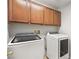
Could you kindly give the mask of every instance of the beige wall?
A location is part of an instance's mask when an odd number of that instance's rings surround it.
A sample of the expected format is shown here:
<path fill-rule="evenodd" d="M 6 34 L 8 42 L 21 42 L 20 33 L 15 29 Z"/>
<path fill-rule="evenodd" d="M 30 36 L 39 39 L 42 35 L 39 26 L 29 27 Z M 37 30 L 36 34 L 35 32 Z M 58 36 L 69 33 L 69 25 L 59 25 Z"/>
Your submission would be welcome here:
<path fill-rule="evenodd" d="M 61 33 L 65 33 L 69 35 L 70 37 L 71 35 L 71 4 L 70 4 L 65 7 L 60 9 L 61 11 L 61 26 L 59 32 Z"/>
<path fill-rule="evenodd" d="M 17 23 L 9 23 L 8 29 L 9 35 L 9 37 L 16 33 L 20 33 L 29 32 L 33 32 L 33 30 L 38 29 L 40 30 L 42 34 L 44 34 L 49 31 L 56 32 L 58 32 L 59 28 L 60 27 L 55 26 L 51 26 L 39 25 L 29 24 Z"/>

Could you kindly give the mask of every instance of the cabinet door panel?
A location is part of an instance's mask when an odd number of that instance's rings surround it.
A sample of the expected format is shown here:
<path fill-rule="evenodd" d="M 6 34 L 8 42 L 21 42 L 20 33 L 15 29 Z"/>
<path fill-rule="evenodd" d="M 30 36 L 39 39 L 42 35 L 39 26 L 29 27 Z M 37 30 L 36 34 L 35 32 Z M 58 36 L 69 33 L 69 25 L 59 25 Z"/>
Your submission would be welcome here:
<path fill-rule="evenodd" d="M 12 21 L 23 22 L 29 22 L 30 13 L 29 2 L 26 0 L 13 0 L 13 11 L 12 9 L 13 13 L 13 17 L 12 15 L 13 19 Z"/>
<path fill-rule="evenodd" d="M 54 25 L 60 26 L 61 24 L 61 13 L 57 11 L 54 11 Z"/>
<path fill-rule="evenodd" d="M 44 24 L 53 25 L 53 21 L 54 17 L 53 19 L 54 14 L 52 9 L 46 8 L 44 10 Z"/>
<path fill-rule="evenodd" d="M 12 0 L 8 0 L 8 14 L 9 12 L 8 17 L 8 21 L 11 21 L 12 19 Z"/>
<path fill-rule="evenodd" d="M 31 4 L 31 23 L 42 24 L 43 24 L 43 6 L 32 3 Z"/>

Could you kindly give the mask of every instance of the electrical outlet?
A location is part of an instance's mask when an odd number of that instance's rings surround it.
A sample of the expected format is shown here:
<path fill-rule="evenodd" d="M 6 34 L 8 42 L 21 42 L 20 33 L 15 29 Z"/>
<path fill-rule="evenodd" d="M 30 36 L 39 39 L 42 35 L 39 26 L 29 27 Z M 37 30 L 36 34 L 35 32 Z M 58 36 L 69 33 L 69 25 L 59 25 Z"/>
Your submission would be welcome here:
<path fill-rule="evenodd" d="M 38 30 L 33 30 L 34 33 L 39 34 L 40 34 L 40 30 L 36 29 Z"/>

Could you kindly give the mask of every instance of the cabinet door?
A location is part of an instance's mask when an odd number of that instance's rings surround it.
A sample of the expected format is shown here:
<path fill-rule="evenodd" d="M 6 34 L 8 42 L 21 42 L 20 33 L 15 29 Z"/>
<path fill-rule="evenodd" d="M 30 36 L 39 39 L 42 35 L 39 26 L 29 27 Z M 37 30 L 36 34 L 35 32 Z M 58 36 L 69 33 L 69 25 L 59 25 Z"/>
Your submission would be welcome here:
<path fill-rule="evenodd" d="M 39 24 L 43 24 L 43 6 L 33 3 L 31 3 L 31 21 L 29 22 Z"/>
<path fill-rule="evenodd" d="M 60 26 L 61 24 L 61 13 L 59 11 L 55 11 L 54 9 L 54 25 Z"/>
<path fill-rule="evenodd" d="M 8 21 L 11 21 L 12 19 L 12 0 L 8 0 L 8 14 L 9 12 L 8 17 Z"/>
<path fill-rule="evenodd" d="M 54 13 L 52 9 L 46 8 L 44 10 L 44 24 L 53 25 L 53 21 L 54 17 L 53 18 L 54 14 Z"/>
<path fill-rule="evenodd" d="M 13 17 L 12 21 L 21 22 L 29 22 L 30 12 L 29 4 L 28 0 L 12 0 L 12 4 L 13 2 L 12 6 L 13 10 L 12 8 L 12 15 L 13 13 L 12 17 Z"/>

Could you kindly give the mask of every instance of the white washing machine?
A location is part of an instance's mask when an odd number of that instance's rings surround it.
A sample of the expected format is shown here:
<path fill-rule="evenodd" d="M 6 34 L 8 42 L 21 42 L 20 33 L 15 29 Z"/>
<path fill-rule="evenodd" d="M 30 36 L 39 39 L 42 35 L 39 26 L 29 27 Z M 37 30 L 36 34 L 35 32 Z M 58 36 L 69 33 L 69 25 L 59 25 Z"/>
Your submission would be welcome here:
<path fill-rule="evenodd" d="M 44 55 L 44 51 L 45 53 L 44 48 L 44 39 L 43 39 L 37 35 L 35 34 L 30 33 L 32 34 L 23 33 L 19 33 L 21 34 L 17 34 L 12 37 L 11 40 L 8 45 L 8 59 L 43 59 Z"/>
<path fill-rule="evenodd" d="M 49 59 L 69 59 L 69 40 L 68 35 L 64 34 L 52 34 L 48 33 L 46 37 L 47 43 L 47 55 Z"/>

